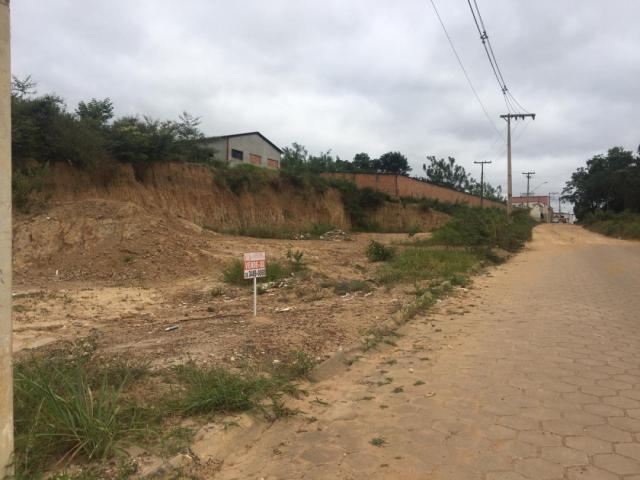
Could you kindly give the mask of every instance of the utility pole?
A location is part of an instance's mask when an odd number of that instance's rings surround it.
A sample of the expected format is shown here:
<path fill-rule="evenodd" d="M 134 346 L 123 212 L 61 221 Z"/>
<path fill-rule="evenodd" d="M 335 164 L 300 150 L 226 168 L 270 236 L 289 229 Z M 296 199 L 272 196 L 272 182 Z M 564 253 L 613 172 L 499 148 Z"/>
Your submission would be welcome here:
<path fill-rule="evenodd" d="M 525 120 L 525 118 L 530 117 L 534 120 L 536 114 L 532 113 L 520 114 L 510 114 L 501 115 L 499 116 L 507 121 L 507 152 L 508 168 L 507 201 L 507 214 L 511 214 L 512 210 L 512 162 L 511 129 L 511 119 L 516 120 L 520 119 Z"/>
<path fill-rule="evenodd" d="M 530 185 L 530 180 L 533 175 L 535 175 L 535 172 L 530 171 L 526 172 L 523 172 L 521 173 L 527 177 L 527 189 L 526 193 L 527 199 L 527 208 L 529 208 Z"/>
<path fill-rule="evenodd" d="M 481 208 L 483 207 L 484 193 L 484 181 L 483 176 L 484 168 L 484 164 L 490 164 L 493 162 L 491 161 L 474 161 L 474 164 L 480 164 L 481 166 L 481 187 L 480 204 Z"/>
<path fill-rule="evenodd" d="M 9 0 L 0 0 L 0 478 L 13 477 L 12 459 L 14 446 L 13 439 L 13 393 L 12 358 L 12 327 L 11 311 L 12 294 L 12 207 L 11 124 L 11 79 L 10 56 L 10 15 Z"/>

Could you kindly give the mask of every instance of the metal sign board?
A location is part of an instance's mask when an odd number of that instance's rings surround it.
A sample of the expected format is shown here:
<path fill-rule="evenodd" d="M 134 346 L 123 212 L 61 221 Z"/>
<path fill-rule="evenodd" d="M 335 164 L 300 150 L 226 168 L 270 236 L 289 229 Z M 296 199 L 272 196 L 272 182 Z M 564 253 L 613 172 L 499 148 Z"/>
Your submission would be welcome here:
<path fill-rule="evenodd" d="M 252 252 L 244 254 L 244 278 L 248 279 L 266 277 L 266 256 L 265 252 Z"/>

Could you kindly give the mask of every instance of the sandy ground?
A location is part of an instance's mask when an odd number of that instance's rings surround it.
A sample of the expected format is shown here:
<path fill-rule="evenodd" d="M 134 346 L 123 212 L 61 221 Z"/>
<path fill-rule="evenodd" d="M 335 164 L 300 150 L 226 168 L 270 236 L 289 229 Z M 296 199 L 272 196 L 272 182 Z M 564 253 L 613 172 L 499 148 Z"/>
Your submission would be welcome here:
<path fill-rule="evenodd" d="M 561 479 L 634 480 L 640 478 L 640 295 L 640 243 L 607 238 L 570 225 L 541 225 L 534 230 L 534 241 L 518 256 L 474 281 L 473 287 L 441 303 L 436 309 L 404 326 L 397 346 L 365 355 L 344 373 L 313 386 L 308 397 L 296 405 L 304 413 L 290 421 L 256 427 L 255 423 L 229 434 L 226 442 L 202 432 L 193 450 L 203 457 L 225 459 L 217 479 L 410 479 L 484 480 Z"/>
<path fill-rule="evenodd" d="M 367 280 L 374 277 L 377 266 L 367 260 L 364 253 L 369 239 L 376 239 L 388 244 L 409 239 L 406 234 L 353 234 L 350 240 L 267 240 L 216 234 L 187 223 L 158 218 L 135 220 L 136 210 L 119 206 L 115 216 L 113 206 L 102 202 L 86 207 L 91 216 L 75 213 L 82 220 L 65 221 L 65 210 L 18 222 L 18 228 L 41 237 L 23 243 L 28 246 L 18 253 L 18 270 L 14 292 L 14 350 L 22 353 L 63 340 L 76 340 L 90 335 L 97 336 L 98 354 L 126 356 L 144 360 L 159 368 L 189 359 L 228 365 L 267 362 L 280 358 L 294 350 L 302 350 L 321 360 L 359 339 L 362 331 L 383 321 L 411 295 L 400 288 L 389 290 L 371 284 L 372 292 L 338 296 L 330 286 L 334 281 Z M 303 251 L 304 271 L 269 289 L 258 297 L 258 317 L 252 317 L 252 289 L 224 284 L 221 271 L 234 259 L 240 259 L 246 251 L 266 251 L 269 259 L 285 263 L 288 249 Z"/>

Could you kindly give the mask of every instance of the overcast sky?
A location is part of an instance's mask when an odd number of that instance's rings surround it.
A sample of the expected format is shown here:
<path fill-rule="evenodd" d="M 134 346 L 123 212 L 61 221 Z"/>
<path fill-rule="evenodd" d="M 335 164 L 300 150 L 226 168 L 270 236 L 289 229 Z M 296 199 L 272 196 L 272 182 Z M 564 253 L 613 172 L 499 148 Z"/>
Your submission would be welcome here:
<path fill-rule="evenodd" d="M 80 99 L 111 97 L 119 115 L 136 113 L 175 119 L 184 110 L 201 117 L 204 133 L 212 135 L 258 130 L 282 147 L 297 141 L 314 153 L 330 149 L 344 159 L 364 150 L 374 157 L 394 149 L 405 154 L 418 174 L 426 155 L 453 156 L 478 178 L 477 160 L 492 160 L 485 173 L 490 183 L 506 185 L 506 147 L 478 105 L 450 49 L 429 0 L 180 0 L 16 0 L 12 1 L 13 73 L 21 78 L 29 73 L 38 84 L 38 93 L 54 92 L 64 97 L 72 110 Z M 538 115 L 534 122 L 521 123 L 514 135 L 514 195 L 527 189 L 521 171 L 535 170 L 532 188 L 546 181 L 536 192 L 542 194 L 560 189 L 573 171 L 592 156 L 618 144 L 635 150 L 640 140 L 638 109 L 640 102 L 640 3 L 636 0 L 478 0 L 482 16 L 509 89 L 524 107 Z M 437 6 L 481 99 L 500 131 L 504 131 L 505 106 L 465 0 L 439 0 Z"/>

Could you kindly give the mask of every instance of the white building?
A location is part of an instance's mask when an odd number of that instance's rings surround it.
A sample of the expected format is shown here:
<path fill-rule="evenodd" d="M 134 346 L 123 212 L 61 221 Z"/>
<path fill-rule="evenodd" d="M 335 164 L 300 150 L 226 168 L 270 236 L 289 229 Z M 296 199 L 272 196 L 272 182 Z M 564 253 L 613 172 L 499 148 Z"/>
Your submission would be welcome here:
<path fill-rule="evenodd" d="M 281 160 L 282 150 L 258 131 L 222 136 L 209 137 L 203 140 L 202 144 L 204 148 L 211 150 L 214 159 L 224 162 L 229 165 L 235 165 L 243 163 L 247 163 L 270 168 L 279 169 Z"/>
<path fill-rule="evenodd" d="M 546 222 L 548 223 L 552 221 L 553 214 L 553 210 L 550 204 L 550 200 L 549 196 L 521 196 L 519 197 L 512 197 L 512 202 L 513 206 L 523 208 L 529 208 L 530 214 L 532 218 L 539 222 Z"/>

